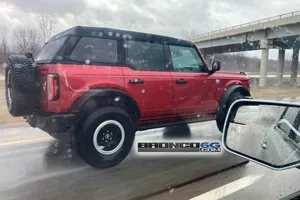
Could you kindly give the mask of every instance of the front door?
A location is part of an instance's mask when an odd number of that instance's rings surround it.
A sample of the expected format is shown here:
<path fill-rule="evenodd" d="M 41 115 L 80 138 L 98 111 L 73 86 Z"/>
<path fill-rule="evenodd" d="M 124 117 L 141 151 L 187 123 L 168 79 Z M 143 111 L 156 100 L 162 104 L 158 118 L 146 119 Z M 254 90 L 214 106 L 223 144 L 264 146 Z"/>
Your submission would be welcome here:
<path fill-rule="evenodd" d="M 172 72 L 171 72 L 173 79 L 173 96 L 172 100 L 173 106 L 173 112 L 180 115 L 187 115 L 202 114 L 208 111 L 212 100 L 214 95 L 212 85 L 213 77 L 208 73 L 208 69 L 201 58 L 198 51 L 195 47 L 191 46 L 183 46 L 169 45 L 169 48 L 172 66 Z"/>
<path fill-rule="evenodd" d="M 165 61 L 164 48 L 162 44 L 139 41 L 128 41 L 124 46 L 127 50 L 126 61 L 127 59 L 127 67 L 122 68 L 125 80 L 125 87 L 128 93 L 136 100 L 141 112 L 141 120 L 152 120 L 169 116 L 172 114 L 172 77 L 169 71 L 166 70 Z"/>

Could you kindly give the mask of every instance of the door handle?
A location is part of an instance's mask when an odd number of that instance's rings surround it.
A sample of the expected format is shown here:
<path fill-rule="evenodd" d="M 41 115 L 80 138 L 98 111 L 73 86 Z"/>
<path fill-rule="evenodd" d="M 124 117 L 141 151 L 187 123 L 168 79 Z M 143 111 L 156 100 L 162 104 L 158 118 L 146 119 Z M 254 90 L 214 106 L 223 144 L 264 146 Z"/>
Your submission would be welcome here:
<path fill-rule="evenodd" d="M 183 79 L 177 79 L 176 82 L 176 84 L 187 84 L 189 82 L 187 80 Z"/>
<path fill-rule="evenodd" d="M 128 83 L 133 84 L 143 84 L 144 82 L 144 80 L 142 79 L 133 79 L 128 81 L 130 82 Z"/>

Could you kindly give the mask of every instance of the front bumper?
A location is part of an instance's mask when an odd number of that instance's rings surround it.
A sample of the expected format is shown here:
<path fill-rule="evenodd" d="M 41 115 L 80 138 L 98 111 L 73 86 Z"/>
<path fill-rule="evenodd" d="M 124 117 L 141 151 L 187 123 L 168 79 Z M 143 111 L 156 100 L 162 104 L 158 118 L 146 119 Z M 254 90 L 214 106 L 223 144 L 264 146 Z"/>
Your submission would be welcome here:
<path fill-rule="evenodd" d="M 56 134 L 69 132 L 72 127 L 75 123 L 76 115 L 74 114 L 64 114 L 56 115 L 58 114 L 48 115 L 44 113 L 36 112 L 34 114 L 28 117 L 27 118 L 27 122 L 32 126 L 33 126 L 37 127 L 46 132 L 50 134 Z"/>

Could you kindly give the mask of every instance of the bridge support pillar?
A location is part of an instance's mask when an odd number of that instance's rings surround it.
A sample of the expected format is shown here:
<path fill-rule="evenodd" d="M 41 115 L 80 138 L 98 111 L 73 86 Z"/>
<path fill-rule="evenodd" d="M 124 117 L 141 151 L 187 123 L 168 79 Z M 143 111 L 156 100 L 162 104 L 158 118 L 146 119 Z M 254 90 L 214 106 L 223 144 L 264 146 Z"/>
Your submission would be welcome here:
<path fill-rule="evenodd" d="M 262 50 L 261 56 L 260 71 L 260 75 L 259 86 L 263 87 L 266 86 L 267 80 L 267 69 L 268 63 L 269 49 L 268 40 L 266 39 L 260 41 L 260 46 Z"/>
<path fill-rule="evenodd" d="M 278 86 L 282 85 L 283 79 L 283 73 L 285 58 L 285 49 L 279 49 L 278 54 L 278 58 L 277 73 L 277 82 Z"/>
<path fill-rule="evenodd" d="M 207 54 L 204 56 L 209 68 L 211 67 L 214 57 L 212 54 Z"/>
<path fill-rule="evenodd" d="M 299 53 L 299 49 L 295 48 L 293 50 L 292 62 L 291 71 L 291 84 L 294 85 L 297 83 L 297 71 L 298 67 Z"/>

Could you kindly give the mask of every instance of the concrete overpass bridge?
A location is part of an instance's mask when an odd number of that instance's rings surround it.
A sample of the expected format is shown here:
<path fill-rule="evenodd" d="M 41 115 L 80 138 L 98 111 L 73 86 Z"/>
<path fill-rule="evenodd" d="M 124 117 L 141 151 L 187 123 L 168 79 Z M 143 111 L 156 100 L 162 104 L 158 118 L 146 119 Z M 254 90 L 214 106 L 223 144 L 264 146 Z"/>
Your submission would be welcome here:
<path fill-rule="evenodd" d="M 210 32 L 197 35 L 194 37 L 189 39 L 197 45 L 202 51 L 206 57 L 214 54 L 234 52 L 257 50 L 262 50 L 261 57 L 259 86 L 265 86 L 267 79 L 267 69 L 269 49 L 279 49 L 278 54 L 277 79 L 278 84 L 281 85 L 283 78 L 283 72 L 285 57 L 285 49 L 293 49 L 291 73 L 291 80 L 294 85 L 297 80 L 297 74 L 300 44 L 300 11 L 297 11 L 276 16 L 255 21 L 230 27 Z"/>

